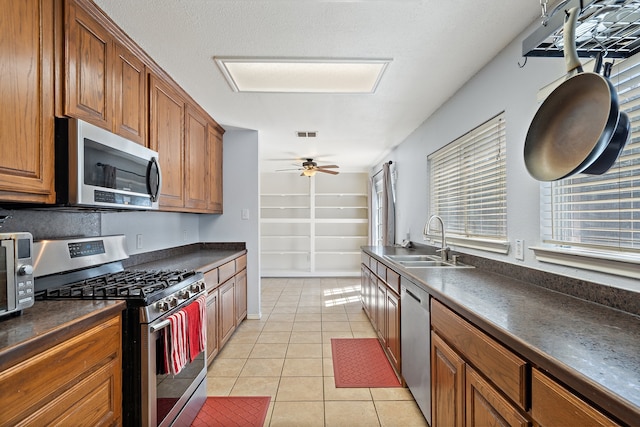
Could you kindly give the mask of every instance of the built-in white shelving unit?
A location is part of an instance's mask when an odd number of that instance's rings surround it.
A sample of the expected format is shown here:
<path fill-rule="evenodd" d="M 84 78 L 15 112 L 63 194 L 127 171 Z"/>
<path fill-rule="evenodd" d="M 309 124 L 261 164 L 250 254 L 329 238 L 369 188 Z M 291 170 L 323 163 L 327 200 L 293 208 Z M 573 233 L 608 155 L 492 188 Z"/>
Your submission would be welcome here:
<path fill-rule="evenodd" d="M 310 178 L 288 173 L 263 173 L 261 177 L 260 211 L 261 215 L 261 275 L 265 277 L 344 276 L 358 276 L 360 271 L 360 247 L 367 244 L 368 230 L 368 216 L 367 173 L 342 173 L 338 175 L 327 175 L 319 173 Z"/>

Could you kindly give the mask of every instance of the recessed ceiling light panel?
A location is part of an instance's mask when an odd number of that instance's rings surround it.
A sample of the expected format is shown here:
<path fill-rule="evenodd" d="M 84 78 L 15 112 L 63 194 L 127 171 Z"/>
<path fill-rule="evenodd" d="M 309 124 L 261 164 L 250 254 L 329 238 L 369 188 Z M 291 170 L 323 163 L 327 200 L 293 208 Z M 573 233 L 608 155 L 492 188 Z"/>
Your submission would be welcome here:
<path fill-rule="evenodd" d="M 319 93 L 374 93 L 387 66 L 392 61 L 388 59 L 318 59 L 278 58 L 257 58 L 215 57 L 214 59 L 233 90 L 239 92 Z"/>

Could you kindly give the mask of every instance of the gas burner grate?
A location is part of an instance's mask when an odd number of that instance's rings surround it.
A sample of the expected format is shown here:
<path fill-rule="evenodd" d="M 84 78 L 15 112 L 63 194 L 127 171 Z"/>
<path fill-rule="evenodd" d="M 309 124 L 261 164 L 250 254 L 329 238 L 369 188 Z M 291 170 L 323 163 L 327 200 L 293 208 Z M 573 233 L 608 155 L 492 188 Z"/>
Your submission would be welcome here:
<path fill-rule="evenodd" d="M 54 298 L 108 299 L 144 299 L 173 286 L 195 275 L 195 271 L 148 271 L 126 270 L 121 272 L 97 277 L 69 284 L 56 288 L 46 290 L 45 297 Z"/>

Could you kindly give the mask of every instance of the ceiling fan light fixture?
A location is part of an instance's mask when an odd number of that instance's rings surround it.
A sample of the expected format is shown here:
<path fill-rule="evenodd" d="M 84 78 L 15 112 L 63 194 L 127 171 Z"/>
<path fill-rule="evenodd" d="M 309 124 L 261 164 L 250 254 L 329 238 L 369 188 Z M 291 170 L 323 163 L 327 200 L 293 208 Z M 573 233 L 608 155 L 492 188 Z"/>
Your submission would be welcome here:
<path fill-rule="evenodd" d="M 304 176 L 311 177 L 315 175 L 316 174 L 316 170 L 314 169 L 305 169 L 302 173 Z"/>
<path fill-rule="evenodd" d="M 374 93 L 385 70 L 392 59 L 291 58 L 260 57 L 213 57 L 233 91 L 238 92 L 306 93 L 346 93 L 357 94 Z"/>

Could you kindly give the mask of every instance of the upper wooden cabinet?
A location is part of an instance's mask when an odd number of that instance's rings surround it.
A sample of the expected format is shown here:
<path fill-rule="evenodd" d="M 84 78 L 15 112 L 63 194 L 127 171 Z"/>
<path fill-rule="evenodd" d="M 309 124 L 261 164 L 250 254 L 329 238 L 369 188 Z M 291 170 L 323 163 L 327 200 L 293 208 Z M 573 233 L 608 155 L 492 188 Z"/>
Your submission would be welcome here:
<path fill-rule="evenodd" d="M 150 87 L 150 148 L 158 152 L 162 177 L 160 201 L 161 208 L 169 210 L 182 210 L 184 203 L 184 130 L 185 105 L 184 101 L 175 90 L 162 80 L 151 74 L 149 83 Z"/>
<path fill-rule="evenodd" d="M 54 14 L 52 2 L 43 0 L 1 0 L 2 15 L 0 29 L 0 54 L 2 58 L 2 77 L 0 81 L 0 102 L 2 113 L 0 117 L 0 201 L 51 203 L 55 201 L 54 184 L 53 124 L 54 108 Z"/>
<path fill-rule="evenodd" d="M 106 18 L 85 3 L 68 0 L 65 4 L 65 24 L 64 63 L 63 67 L 64 83 L 62 90 L 64 94 L 63 114 L 81 119 L 111 131 L 146 146 L 146 104 L 145 67 L 144 62 L 117 42 L 117 38 L 98 20 Z"/>
<path fill-rule="evenodd" d="M 113 41 L 111 35 L 79 5 L 74 1 L 66 1 L 65 6 L 65 39 L 64 74 L 65 78 L 64 91 L 64 114 L 81 119 L 106 129 L 112 129 L 112 103 L 108 100 L 112 93 L 112 87 L 113 83 L 112 70 Z"/>
<path fill-rule="evenodd" d="M 147 146 L 147 126 L 146 67 L 142 60 L 121 45 L 116 44 L 116 51 L 114 67 L 114 132 L 143 146 Z"/>
<path fill-rule="evenodd" d="M 197 210 L 207 210 L 207 200 L 209 192 L 208 159 L 207 140 L 208 130 L 206 116 L 191 106 L 187 104 L 185 120 L 185 207 Z"/>
<path fill-rule="evenodd" d="M 209 151 L 208 156 L 209 185 L 208 210 L 212 213 L 217 213 L 221 214 L 223 211 L 223 146 L 222 131 L 215 125 L 209 123 L 208 128 L 208 136 L 207 147 Z"/>

